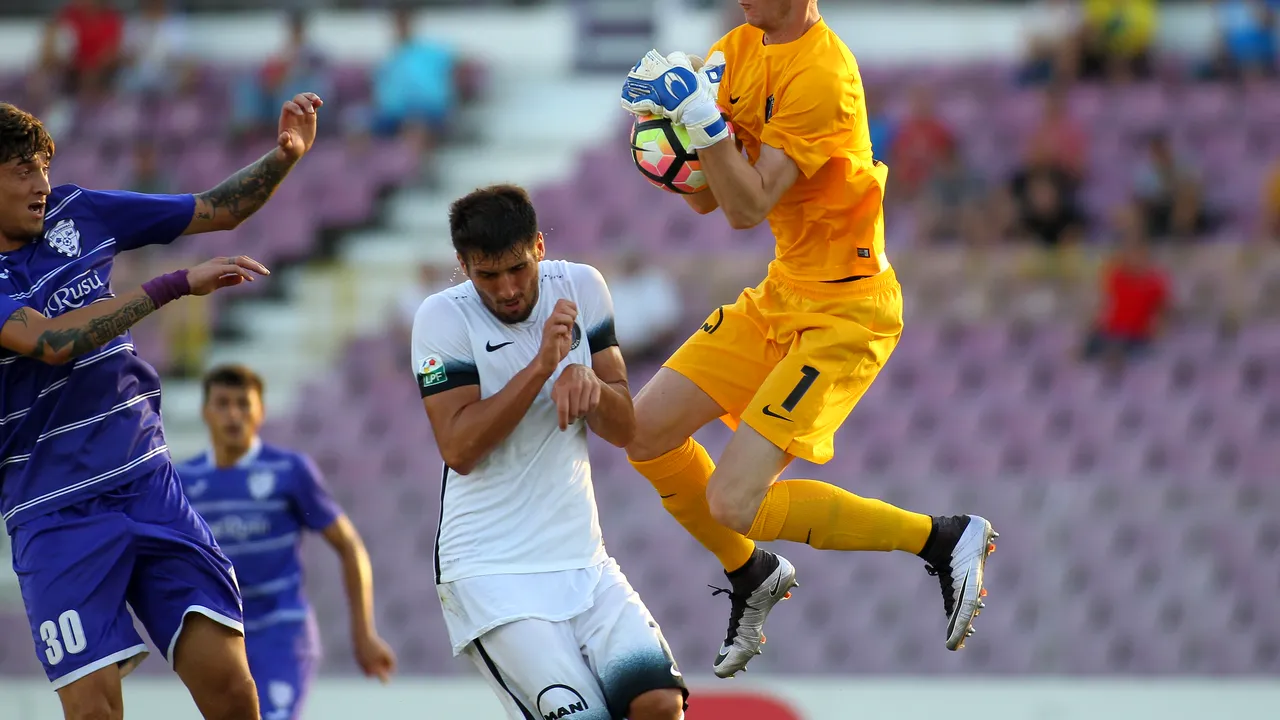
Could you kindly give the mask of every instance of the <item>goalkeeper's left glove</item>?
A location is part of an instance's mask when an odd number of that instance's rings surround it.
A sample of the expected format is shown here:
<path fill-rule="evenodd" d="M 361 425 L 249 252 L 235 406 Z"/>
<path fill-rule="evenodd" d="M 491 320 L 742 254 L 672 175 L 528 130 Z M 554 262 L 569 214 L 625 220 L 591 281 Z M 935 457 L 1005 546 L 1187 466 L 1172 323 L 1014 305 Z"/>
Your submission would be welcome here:
<path fill-rule="evenodd" d="M 729 136 L 729 129 L 716 104 L 716 91 L 723 64 L 717 65 L 720 70 L 708 72 L 708 67 L 695 72 L 685 53 L 674 52 L 665 58 L 652 49 L 630 72 L 621 93 L 621 105 L 634 115 L 659 115 L 684 126 L 689 133 L 691 150 L 707 147 Z"/>

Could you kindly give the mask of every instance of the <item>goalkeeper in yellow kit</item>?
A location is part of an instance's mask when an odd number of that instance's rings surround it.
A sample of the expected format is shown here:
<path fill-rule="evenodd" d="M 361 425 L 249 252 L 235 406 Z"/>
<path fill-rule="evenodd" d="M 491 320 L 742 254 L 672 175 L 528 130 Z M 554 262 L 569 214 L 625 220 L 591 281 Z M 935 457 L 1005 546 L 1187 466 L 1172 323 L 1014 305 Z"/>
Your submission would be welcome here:
<path fill-rule="evenodd" d="M 749 228 L 767 220 L 776 239 L 776 254 L 763 281 L 713 313 L 636 397 L 637 435 L 627 451 L 633 466 L 653 484 L 669 513 L 723 563 L 732 587 L 729 630 L 714 664 L 717 676 L 731 677 L 760 652 L 766 615 L 796 584 L 796 569 L 784 558 L 757 548 L 754 541 L 790 540 L 822 549 L 853 551 L 906 551 L 922 557 L 942 584 L 949 650 L 960 649 L 982 604 L 984 565 L 996 535 L 987 519 L 969 515 L 935 517 L 909 512 L 817 480 L 777 480 L 779 474 L 796 456 L 821 465 L 833 457 L 833 436 L 890 356 L 902 332 L 902 291 L 884 252 L 882 200 L 888 169 L 872 157 L 861 78 L 853 54 L 819 16 L 816 0 L 740 0 L 747 21 L 712 46 L 705 64 L 680 52 L 664 57 L 652 50 L 631 71 L 621 93 L 623 107 L 636 115 L 661 115 L 686 128 L 711 189 L 685 198 L 699 214 L 720 209 L 733 228 Z M 717 465 L 691 435 L 719 417 L 736 431 Z M 721 111 L 727 114 L 747 156 L 739 152 Z"/>

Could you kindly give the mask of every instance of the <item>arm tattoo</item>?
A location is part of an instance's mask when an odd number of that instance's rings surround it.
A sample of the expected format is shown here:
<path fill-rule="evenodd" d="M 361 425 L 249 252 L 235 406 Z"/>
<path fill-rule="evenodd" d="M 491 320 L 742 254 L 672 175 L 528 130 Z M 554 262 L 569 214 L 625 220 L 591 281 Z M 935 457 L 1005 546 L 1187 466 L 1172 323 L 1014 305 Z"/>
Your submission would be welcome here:
<path fill-rule="evenodd" d="M 51 330 L 44 331 L 38 338 L 29 356 L 37 359 L 50 355 L 57 354 L 69 346 L 71 357 L 76 357 L 104 345 L 127 330 L 136 323 L 156 309 L 150 297 L 143 296 L 127 303 L 117 310 L 104 316 L 91 319 L 81 327 Z"/>
<path fill-rule="evenodd" d="M 272 151 L 259 160 L 237 172 L 213 189 L 200 194 L 198 198 L 206 202 L 210 211 L 198 213 L 199 219 L 210 220 L 223 210 L 237 221 L 244 221 L 262 207 L 291 169 L 291 164 L 277 159 L 276 150 Z"/>
<path fill-rule="evenodd" d="M 13 312 L 8 318 L 7 321 L 11 321 L 15 323 L 21 323 L 24 327 L 29 325 L 28 321 L 27 308 L 25 307 L 21 307 Z"/>

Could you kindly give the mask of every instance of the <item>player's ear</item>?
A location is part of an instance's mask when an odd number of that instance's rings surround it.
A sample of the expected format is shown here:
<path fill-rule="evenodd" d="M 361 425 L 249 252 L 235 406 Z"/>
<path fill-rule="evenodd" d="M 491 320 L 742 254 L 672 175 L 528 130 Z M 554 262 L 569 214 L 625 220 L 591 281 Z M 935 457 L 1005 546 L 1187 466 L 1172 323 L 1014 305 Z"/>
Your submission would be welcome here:
<path fill-rule="evenodd" d="M 537 234 L 534 247 L 534 251 L 535 259 L 540 262 L 545 258 L 545 247 L 544 236 L 540 230 Z"/>
<path fill-rule="evenodd" d="M 464 258 L 460 252 L 456 252 L 455 255 L 463 274 L 469 276 L 468 271 L 467 264 Z"/>

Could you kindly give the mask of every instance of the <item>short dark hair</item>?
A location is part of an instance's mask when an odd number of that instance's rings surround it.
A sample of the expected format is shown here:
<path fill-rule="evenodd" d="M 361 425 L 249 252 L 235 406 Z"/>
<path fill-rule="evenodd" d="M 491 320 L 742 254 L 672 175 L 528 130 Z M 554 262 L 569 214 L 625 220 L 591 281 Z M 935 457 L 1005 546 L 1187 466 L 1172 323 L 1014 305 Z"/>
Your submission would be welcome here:
<path fill-rule="evenodd" d="M 203 402 L 207 403 L 213 387 L 218 386 L 240 388 L 255 390 L 261 398 L 264 391 L 264 383 L 260 375 L 246 366 L 239 364 L 229 364 L 216 367 L 207 372 L 202 379 L 203 397 Z"/>
<path fill-rule="evenodd" d="M 536 213 L 528 193 L 521 187 L 510 184 L 498 184 L 476 190 L 452 203 L 449 212 L 450 231 L 453 246 L 466 263 L 472 258 L 487 258 L 521 250 L 536 240 L 538 229 Z"/>
<path fill-rule="evenodd" d="M 52 157 L 55 151 L 55 144 L 40 120 L 33 115 L 7 103 L 0 102 L 0 164 L 6 163 L 12 160 L 31 161 L 38 153 L 44 153 Z"/>

